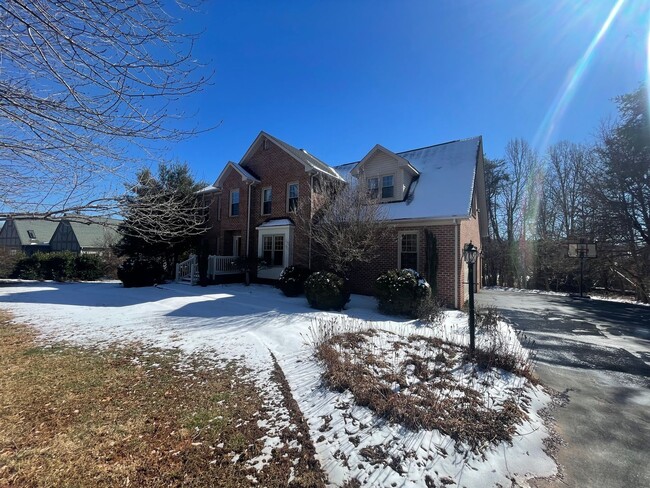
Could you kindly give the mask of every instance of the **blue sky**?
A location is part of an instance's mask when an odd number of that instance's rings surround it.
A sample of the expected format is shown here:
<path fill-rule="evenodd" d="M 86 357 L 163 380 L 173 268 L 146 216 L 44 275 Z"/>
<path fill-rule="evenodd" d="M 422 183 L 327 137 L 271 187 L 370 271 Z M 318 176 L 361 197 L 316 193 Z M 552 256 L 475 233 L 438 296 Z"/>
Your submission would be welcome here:
<path fill-rule="evenodd" d="M 579 72 L 573 96 L 565 95 L 560 116 L 552 117 L 553 107 L 574 69 L 616 4 L 616 0 L 458 1 L 218 1 L 207 1 L 201 14 L 188 16 L 186 28 L 205 29 L 194 54 L 214 72 L 213 82 L 201 95 L 185 101 L 186 113 L 197 112 L 195 122 L 204 127 L 220 123 L 217 129 L 171 148 L 170 158 L 188 162 L 198 177 L 212 183 L 228 160 L 238 161 L 261 129 L 334 165 L 359 160 L 376 142 L 397 151 L 483 134 L 486 156 L 500 157 L 508 140 L 519 136 L 539 145 L 564 139 L 588 143 L 603 119 L 616 115 L 612 97 L 635 90 L 648 74 L 646 45 L 650 18 L 648 2 L 625 0 L 611 25 Z"/>

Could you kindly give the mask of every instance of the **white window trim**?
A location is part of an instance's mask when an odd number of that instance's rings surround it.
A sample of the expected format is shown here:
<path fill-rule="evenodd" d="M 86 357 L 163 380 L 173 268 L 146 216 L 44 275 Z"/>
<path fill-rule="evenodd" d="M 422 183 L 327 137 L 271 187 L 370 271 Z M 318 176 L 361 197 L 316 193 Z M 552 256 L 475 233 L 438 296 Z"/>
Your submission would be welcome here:
<path fill-rule="evenodd" d="M 396 189 L 395 182 L 396 180 L 395 173 L 388 173 L 390 174 L 385 174 L 373 176 L 366 176 L 366 189 L 369 194 L 370 191 L 369 180 L 377 179 L 377 195 L 376 200 L 381 201 L 390 201 L 395 199 Z M 391 176 L 393 180 L 393 196 L 385 198 L 382 196 L 383 192 L 383 178 Z"/>
<path fill-rule="evenodd" d="M 385 174 L 380 176 L 379 179 L 379 196 L 380 200 L 391 200 L 395 199 L 395 174 L 393 173 L 391 174 Z M 392 184 L 393 191 L 393 195 L 390 197 L 384 198 L 383 195 L 383 178 L 386 177 L 390 177 L 388 176 L 392 177 L 393 186 Z"/>
<path fill-rule="evenodd" d="M 273 235 L 284 235 L 283 266 L 276 266 L 268 268 L 263 268 L 258 271 L 258 277 L 268 279 L 278 279 L 283 267 L 293 264 L 293 249 L 294 225 L 285 225 L 283 226 L 276 226 L 268 227 L 262 226 L 255 228 L 258 232 L 258 256 L 263 256 L 263 237 Z"/>
<path fill-rule="evenodd" d="M 405 235 L 411 235 L 416 234 L 416 267 L 415 271 L 417 271 L 420 264 L 419 260 L 420 234 L 419 230 L 412 230 L 410 231 L 402 231 L 398 232 L 397 259 L 398 269 L 402 269 L 401 259 L 402 249 L 402 237 Z"/>
<path fill-rule="evenodd" d="M 300 193 L 300 186 L 298 181 L 293 181 L 295 182 L 289 182 L 287 183 L 286 192 L 286 209 L 287 213 L 295 213 L 297 210 L 299 205 Z M 292 185 L 296 185 L 298 189 L 298 202 L 296 206 L 296 210 L 290 210 L 290 204 L 289 206 L 290 196 L 290 188 Z"/>
<path fill-rule="evenodd" d="M 230 190 L 229 207 L 228 211 L 230 217 L 237 217 L 241 215 L 241 195 L 239 187 L 238 189 L 234 189 Z M 239 211 L 237 215 L 232 215 L 233 196 L 236 191 L 239 195 L 239 199 L 238 204 L 239 205 L 238 209 Z"/>
<path fill-rule="evenodd" d="M 264 205 L 265 201 L 264 200 L 264 196 L 265 190 L 271 190 L 271 199 L 270 203 L 272 208 L 273 194 L 272 188 L 271 186 L 267 186 L 267 187 L 262 188 L 261 195 L 261 203 L 260 214 L 264 216 L 265 215 L 271 215 L 272 212 L 266 213 L 264 211 Z"/>

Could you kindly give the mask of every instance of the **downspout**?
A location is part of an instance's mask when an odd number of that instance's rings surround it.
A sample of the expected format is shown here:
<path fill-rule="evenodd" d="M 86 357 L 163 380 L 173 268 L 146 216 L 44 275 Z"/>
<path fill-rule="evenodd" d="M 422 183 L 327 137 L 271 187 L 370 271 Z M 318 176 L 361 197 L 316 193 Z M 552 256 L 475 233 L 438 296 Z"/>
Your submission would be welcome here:
<path fill-rule="evenodd" d="M 455 239 L 454 254 L 454 278 L 454 299 L 457 309 L 462 308 L 459 304 L 459 293 L 458 295 L 459 287 L 458 288 L 459 280 L 459 230 L 460 226 L 456 219 L 452 219 L 455 227 L 454 235 Z"/>
<path fill-rule="evenodd" d="M 250 245 L 250 230 L 251 208 L 251 188 L 252 182 L 248 181 L 248 193 L 247 216 L 247 221 L 246 244 L 246 257 L 250 259 L 249 243 Z"/>
<path fill-rule="evenodd" d="M 309 219 L 309 224 L 307 232 L 308 232 L 308 268 L 311 269 L 312 263 L 312 234 L 311 230 L 312 220 L 313 198 L 314 175 L 312 173 L 310 180 L 310 193 L 309 214 L 310 212 Z"/>

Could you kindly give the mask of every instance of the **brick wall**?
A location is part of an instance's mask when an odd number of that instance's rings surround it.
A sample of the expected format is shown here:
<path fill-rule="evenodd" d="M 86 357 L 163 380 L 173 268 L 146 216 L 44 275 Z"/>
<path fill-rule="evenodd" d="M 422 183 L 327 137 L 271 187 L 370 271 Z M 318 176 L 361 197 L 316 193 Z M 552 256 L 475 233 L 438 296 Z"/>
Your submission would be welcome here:
<path fill-rule="evenodd" d="M 270 219 L 288 218 L 295 222 L 295 215 L 287 210 L 287 200 L 288 184 L 297 182 L 299 186 L 299 206 L 308 211 L 311 192 L 310 183 L 311 175 L 305 171 L 305 166 L 294 159 L 273 143 L 269 143 L 267 149 L 264 149 L 262 144 L 247 160 L 242 161 L 242 166 L 260 179 L 261 183 L 254 186 L 252 195 L 251 208 L 251 233 L 250 252 L 252 256 L 257 256 L 258 250 L 257 234 L 255 228 Z M 296 227 L 294 235 L 294 241 L 293 264 L 308 265 L 308 240 L 300 228 Z M 271 187 L 272 193 L 271 213 L 262 215 L 262 189 Z"/>
<path fill-rule="evenodd" d="M 467 275 L 467 265 L 462 258 L 462 252 L 463 246 L 471 241 L 481 251 L 481 239 L 478 219 L 475 216 L 469 219 L 461 221 L 460 230 L 460 240 L 459 245 L 461 253 L 460 268 L 462 280 L 459 284 L 459 295 L 461 298 L 461 306 L 469 296 L 469 289 Z M 475 291 L 479 291 L 481 287 L 481 275 L 482 265 L 480 254 L 475 264 L 474 273 Z"/>
<path fill-rule="evenodd" d="M 454 237 L 455 225 L 427 225 L 429 226 L 393 227 L 382 243 L 378 257 L 366 265 L 360 267 L 351 274 L 351 285 L 353 293 L 373 294 L 374 281 L 384 272 L 398 267 L 398 237 L 401 232 L 416 232 L 418 236 L 418 272 L 425 276 L 427 274 L 425 229 L 429 229 L 436 238 L 437 242 L 438 261 L 437 282 L 437 297 L 446 304 L 454 307 L 454 281 L 455 277 L 454 266 L 454 249 L 455 241 Z"/>

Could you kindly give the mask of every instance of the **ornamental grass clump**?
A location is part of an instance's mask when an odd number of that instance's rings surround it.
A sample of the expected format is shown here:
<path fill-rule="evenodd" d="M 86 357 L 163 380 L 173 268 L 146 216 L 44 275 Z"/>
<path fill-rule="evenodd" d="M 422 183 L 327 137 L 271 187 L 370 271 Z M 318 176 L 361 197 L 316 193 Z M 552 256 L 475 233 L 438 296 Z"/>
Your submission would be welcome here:
<path fill-rule="evenodd" d="M 305 281 L 305 295 L 311 307 L 323 310 L 342 310 L 346 303 L 349 301 L 350 295 L 347 284 L 345 279 L 331 272 L 315 272 Z"/>
<path fill-rule="evenodd" d="M 390 270 L 378 277 L 375 283 L 375 293 L 378 300 L 378 306 L 380 311 L 387 314 L 402 315 L 417 318 L 418 310 L 423 302 L 427 300 L 431 295 L 431 290 L 429 285 L 425 279 L 418 273 L 411 269 L 404 269 L 400 270 Z"/>
<path fill-rule="evenodd" d="M 297 265 L 293 265 L 285 268 L 280 275 L 277 286 L 283 292 L 285 296 L 292 297 L 298 296 L 304 293 L 305 289 L 305 282 L 311 274 L 311 270 L 305 266 Z"/>

